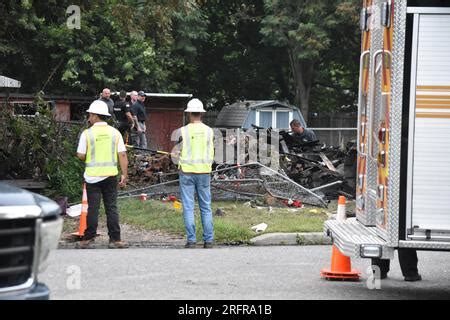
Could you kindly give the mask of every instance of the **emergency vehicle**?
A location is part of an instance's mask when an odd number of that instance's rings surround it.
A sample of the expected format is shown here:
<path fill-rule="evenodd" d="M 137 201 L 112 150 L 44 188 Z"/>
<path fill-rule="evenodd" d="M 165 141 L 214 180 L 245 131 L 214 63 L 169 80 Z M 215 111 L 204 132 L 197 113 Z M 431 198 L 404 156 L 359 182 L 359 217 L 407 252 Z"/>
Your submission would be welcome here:
<path fill-rule="evenodd" d="M 325 231 L 344 255 L 351 257 L 392 259 L 397 248 L 413 248 L 421 250 L 450 251 L 450 1 L 416 0 L 365 0 L 361 14 L 362 46 L 360 65 L 357 186 L 356 209 L 356 218 L 343 221 L 331 220 L 324 224 Z"/>

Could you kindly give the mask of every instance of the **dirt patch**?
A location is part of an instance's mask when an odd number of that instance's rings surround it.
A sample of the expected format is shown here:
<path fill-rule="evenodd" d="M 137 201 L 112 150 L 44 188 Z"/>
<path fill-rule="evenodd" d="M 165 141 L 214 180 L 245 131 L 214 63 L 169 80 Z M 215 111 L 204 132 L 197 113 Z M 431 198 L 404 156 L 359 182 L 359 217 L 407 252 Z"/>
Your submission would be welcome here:
<path fill-rule="evenodd" d="M 128 243 L 132 247 L 172 247 L 176 248 L 183 247 L 185 243 L 185 239 L 183 235 L 174 235 L 158 230 L 145 230 L 126 224 L 121 223 L 121 234 L 122 240 Z M 79 223 L 79 218 L 72 218 L 68 216 L 64 216 L 64 225 L 62 234 L 59 243 L 59 249 L 72 249 L 76 247 L 76 243 L 80 240 L 78 237 L 71 235 L 71 233 L 78 231 Z M 105 215 L 101 215 L 99 219 L 99 225 L 97 231 L 98 235 L 95 240 L 95 248 L 107 248 L 109 241 Z"/>

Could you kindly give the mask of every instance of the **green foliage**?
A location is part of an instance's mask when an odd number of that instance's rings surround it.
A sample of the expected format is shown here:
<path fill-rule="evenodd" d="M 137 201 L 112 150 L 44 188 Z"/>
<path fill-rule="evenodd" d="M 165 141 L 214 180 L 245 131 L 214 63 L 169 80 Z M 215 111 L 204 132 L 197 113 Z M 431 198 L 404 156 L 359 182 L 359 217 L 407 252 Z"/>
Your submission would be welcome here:
<path fill-rule="evenodd" d="M 2 130 L 0 134 L 0 160 L 1 164 L 0 179 L 26 179 L 33 178 L 37 180 L 48 180 L 48 188 L 44 191 L 50 197 L 63 196 L 68 196 L 70 201 L 77 201 L 81 196 L 81 192 L 83 168 L 81 163 L 75 156 L 78 135 L 80 130 L 79 126 L 71 127 L 55 121 L 50 109 L 38 95 L 36 99 L 37 113 L 33 116 L 17 116 L 10 110 L 2 107 L 2 113 L 0 117 L 2 122 Z"/>
<path fill-rule="evenodd" d="M 108 86 L 115 91 L 140 89 L 152 92 L 176 92 L 191 93 L 218 109 L 239 99 L 259 100 L 272 99 L 286 100 L 303 107 L 303 111 L 336 109 L 343 105 L 354 105 L 356 99 L 359 46 L 358 13 L 361 0 L 196 0 L 182 1 L 128 0 L 76 1 L 62 0 L 40 1 L 8 1 L 0 1 L 0 59 L 5 62 L 0 65 L 0 73 L 22 81 L 21 91 L 25 93 L 43 91 L 57 95 L 84 95 L 97 96 L 103 87 Z M 81 11 L 81 30 L 70 30 L 66 24 L 68 16 L 66 9 L 73 4 L 79 4 Z"/>
<path fill-rule="evenodd" d="M 198 39 L 193 42 L 197 48 L 197 55 L 193 61 L 192 74 L 186 74 L 180 82 L 189 84 L 194 88 L 193 93 L 207 101 L 210 106 L 215 106 L 220 109 L 224 105 L 241 99 L 256 100 L 277 99 L 286 100 L 289 94 L 284 75 L 287 58 L 281 49 L 262 43 L 262 36 L 259 31 L 261 26 L 261 19 L 264 14 L 264 9 L 261 1 L 248 0 L 242 1 L 233 0 L 229 1 L 216 1 L 205 1 L 199 7 L 201 14 L 207 21 L 207 27 L 206 31 L 209 36 L 205 39 Z"/>
<path fill-rule="evenodd" d="M 113 0 L 81 2 L 81 29 L 69 29 L 66 24 L 68 16 L 65 11 L 73 1 L 59 0 L 51 1 L 51 11 L 47 2 L 27 1 L 20 3 L 11 0 L 0 3 L 0 19 L 4 25 L 0 33 L 0 58 L 8 63 L 0 65 L 0 74 L 13 76 L 23 82 L 22 90 L 30 92 L 43 90 L 50 91 L 55 94 L 88 94 L 97 95 L 103 87 L 107 86 L 117 90 L 122 89 L 144 89 L 150 91 L 169 91 L 172 87 L 171 75 L 175 71 L 169 58 L 174 46 L 172 31 L 173 17 L 193 9 L 189 5 L 190 1 L 126 1 L 120 2 Z"/>
<path fill-rule="evenodd" d="M 355 0 L 339 1 L 319 0 L 264 0 L 266 14 L 262 21 L 261 33 L 263 34 L 265 42 L 285 49 L 290 58 L 290 66 L 295 95 L 295 101 L 301 108 L 305 117 L 308 118 L 311 94 L 315 111 L 319 109 L 325 110 L 342 106 L 340 103 L 355 104 L 355 96 L 347 93 L 350 91 L 356 92 L 357 84 L 355 80 L 354 67 L 358 62 L 349 58 L 359 54 L 359 48 L 357 44 L 359 35 L 357 25 L 359 2 Z M 317 79 L 320 86 L 315 86 Z"/>

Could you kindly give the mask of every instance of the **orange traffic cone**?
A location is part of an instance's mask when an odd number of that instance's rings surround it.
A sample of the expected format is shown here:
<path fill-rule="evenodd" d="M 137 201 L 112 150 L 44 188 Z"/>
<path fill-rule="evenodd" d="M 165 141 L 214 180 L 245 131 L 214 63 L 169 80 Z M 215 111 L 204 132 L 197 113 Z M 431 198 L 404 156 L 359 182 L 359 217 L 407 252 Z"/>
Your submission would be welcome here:
<path fill-rule="evenodd" d="M 331 269 L 321 269 L 321 277 L 327 280 L 358 281 L 361 273 L 357 270 L 352 270 L 351 266 L 351 262 L 350 258 L 342 254 L 338 248 L 333 244 L 331 263 Z M 346 220 L 346 198 L 340 195 L 338 203 L 337 215 L 336 220 L 342 222 Z"/>
<path fill-rule="evenodd" d="M 351 268 L 351 261 L 349 257 L 343 255 L 335 245 L 333 245 L 331 263 L 331 269 L 321 269 L 321 277 L 327 280 L 357 281 L 360 277 L 360 272 Z"/>
<path fill-rule="evenodd" d="M 88 206 L 88 202 L 86 188 L 86 184 L 83 184 L 83 185 L 82 206 L 80 218 L 79 228 L 78 232 L 72 233 L 73 236 L 81 237 L 84 236 L 84 233 L 87 227 L 87 220 Z"/>
<path fill-rule="evenodd" d="M 345 221 L 347 217 L 346 214 L 346 199 L 344 196 L 340 196 L 338 201 L 337 214 L 336 220 L 340 222 Z"/>

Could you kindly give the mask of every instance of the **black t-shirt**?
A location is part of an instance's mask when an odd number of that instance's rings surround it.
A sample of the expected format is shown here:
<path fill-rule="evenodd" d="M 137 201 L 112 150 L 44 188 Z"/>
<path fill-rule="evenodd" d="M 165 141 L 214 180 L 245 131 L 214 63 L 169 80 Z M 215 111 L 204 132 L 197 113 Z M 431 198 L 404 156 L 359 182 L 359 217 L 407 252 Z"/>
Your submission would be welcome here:
<path fill-rule="evenodd" d="M 141 101 L 137 101 L 136 103 L 132 105 L 131 110 L 132 108 L 132 114 L 136 116 L 139 122 L 140 120 L 141 122 L 146 120 L 146 114 L 145 107 L 142 103 Z"/>
<path fill-rule="evenodd" d="M 118 100 L 114 105 L 114 113 L 116 117 L 117 121 L 118 121 L 122 124 L 126 124 L 129 122 L 127 117 L 126 114 L 127 112 L 131 112 L 131 110 L 130 103 L 126 101 L 122 101 Z"/>
<path fill-rule="evenodd" d="M 100 100 L 106 103 L 107 104 L 109 113 L 113 116 L 114 116 L 114 112 L 113 114 L 114 108 L 114 102 L 113 100 L 109 98 L 109 99 L 100 98 L 99 100 Z"/>

